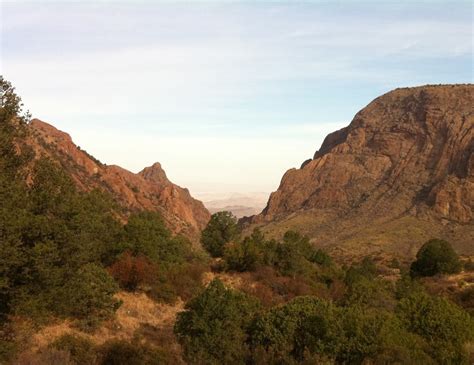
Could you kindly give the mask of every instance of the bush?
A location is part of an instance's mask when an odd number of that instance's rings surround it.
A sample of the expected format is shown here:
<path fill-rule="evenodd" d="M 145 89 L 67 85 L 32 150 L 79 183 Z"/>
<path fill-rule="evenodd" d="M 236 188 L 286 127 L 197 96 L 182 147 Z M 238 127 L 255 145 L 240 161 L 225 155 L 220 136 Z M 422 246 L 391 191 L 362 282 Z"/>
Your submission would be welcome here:
<path fill-rule="evenodd" d="M 276 261 L 274 264 L 281 274 L 289 276 L 293 276 L 298 274 L 305 275 L 314 269 L 314 268 L 310 261 L 314 256 L 316 251 L 309 242 L 308 237 L 300 235 L 299 233 L 292 231 L 287 231 L 284 236 L 282 242 L 275 246 L 275 255 Z M 266 247 L 272 247 L 270 245 Z"/>
<path fill-rule="evenodd" d="M 75 317 L 86 321 L 89 325 L 93 326 L 102 320 L 110 317 L 119 307 L 121 303 L 112 296 L 118 291 L 118 286 L 106 270 L 99 266 L 94 264 L 88 264 L 78 270 L 75 276 L 69 282 L 66 289 L 66 297 L 62 304 L 65 304 L 67 313 Z"/>
<path fill-rule="evenodd" d="M 269 245 L 264 236 L 259 229 L 254 229 L 251 235 L 245 238 L 242 243 L 232 243 L 225 248 L 223 257 L 225 262 L 226 269 L 228 270 L 241 272 L 248 271 L 254 271 L 263 265 L 267 264 L 273 265 L 274 261 L 273 254 L 274 256 L 274 245 Z"/>
<path fill-rule="evenodd" d="M 420 276 L 433 276 L 437 274 L 451 274 L 459 272 L 461 269 L 461 264 L 458 256 L 452 247 L 447 241 L 436 239 L 429 240 L 421 247 L 416 256 L 416 260 L 411 264 L 410 273 L 413 277 Z"/>
<path fill-rule="evenodd" d="M 349 288 L 344 299 L 344 303 L 349 306 L 357 305 L 367 307 L 391 310 L 396 306 L 395 297 L 390 283 L 380 279 L 375 279 L 361 278 L 353 283 Z"/>
<path fill-rule="evenodd" d="M 346 271 L 345 279 L 344 280 L 346 285 L 351 286 L 358 281 L 366 279 L 371 280 L 375 279 L 377 275 L 377 268 L 373 260 L 369 257 L 365 257 L 359 264 L 353 265 Z"/>
<path fill-rule="evenodd" d="M 145 357 L 143 352 L 140 347 L 125 341 L 119 340 L 113 340 L 105 343 L 101 346 L 99 350 L 100 356 L 100 364 L 105 365 L 141 365 L 145 364 Z"/>
<path fill-rule="evenodd" d="M 204 248 L 209 252 L 212 257 L 222 257 L 224 253 L 224 249 L 225 245 L 233 240 L 238 235 L 237 219 L 229 212 L 224 211 L 222 212 L 218 212 L 212 215 L 208 224 L 201 234 L 201 242 Z"/>
<path fill-rule="evenodd" d="M 0 364 L 7 363 L 15 354 L 17 350 L 17 346 L 14 342 L 1 339 L 0 340 Z"/>
<path fill-rule="evenodd" d="M 152 354 L 154 359 L 161 365 L 169 364 L 170 365 L 185 365 L 185 364 L 182 358 L 182 351 L 181 346 L 177 343 L 176 338 L 173 333 L 173 328 L 169 326 L 162 327 L 158 327 L 148 324 L 143 323 L 133 334 L 133 343 L 138 344 L 147 344 L 145 348 L 148 354 Z"/>
<path fill-rule="evenodd" d="M 109 272 L 119 284 L 123 288 L 130 291 L 136 290 L 142 284 L 150 283 L 154 274 L 156 274 L 156 269 L 154 266 L 145 256 L 141 255 L 137 257 L 132 255 L 128 250 L 125 253 L 121 255 L 117 261 L 108 269 Z"/>
<path fill-rule="evenodd" d="M 310 257 L 310 261 L 322 266 L 331 266 L 332 262 L 332 260 L 330 256 L 324 251 L 321 249 L 319 249 L 314 252 L 314 254 Z"/>
<path fill-rule="evenodd" d="M 273 308 L 258 317 L 251 328 L 251 339 L 253 361 L 275 364 L 317 363 L 338 364 L 360 364 L 364 363 L 387 364 L 401 363 L 406 364 L 435 364 L 426 351 L 426 343 L 421 336 L 408 332 L 402 323 L 393 313 L 377 310 L 369 310 L 360 306 L 338 307 L 330 302 L 312 297 L 299 297 L 284 305 Z"/>
<path fill-rule="evenodd" d="M 267 266 L 262 266 L 250 275 L 244 277 L 245 279 L 242 283 L 241 290 L 259 299 L 264 306 L 266 307 L 287 302 L 299 296 L 314 296 L 327 299 L 331 298 L 331 289 L 325 284 L 310 278 L 301 275 L 289 276 L 284 276 L 277 272 L 274 268 Z"/>
<path fill-rule="evenodd" d="M 186 238 L 179 236 L 173 237 L 167 228 L 160 214 L 156 212 L 145 211 L 130 215 L 128 223 L 124 226 L 123 249 L 128 250 L 135 256 L 144 255 L 153 262 L 161 265 L 165 265 L 185 262 L 187 258 L 192 257 L 192 251 L 190 242 Z"/>
<path fill-rule="evenodd" d="M 158 278 L 151 283 L 151 288 L 149 294 L 153 299 L 163 301 L 167 303 L 174 303 L 178 297 L 185 301 L 190 299 L 196 295 L 204 289 L 202 282 L 202 276 L 204 272 L 208 270 L 207 266 L 200 262 L 190 262 L 179 265 L 174 265 L 158 272 Z"/>
<path fill-rule="evenodd" d="M 216 279 L 199 295 L 187 303 L 185 311 L 178 314 L 174 330 L 178 340 L 183 348 L 186 361 L 191 364 L 244 364 L 249 354 L 247 344 L 247 329 L 258 308 L 257 301 L 241 293 L 225 287 L 222 282 Z"/>
<path fill-rule="evenodd" d="M 178 267 L 175 267 L 168 272 L 168 277 L 171 284 L 175 289 L 178 296 L 182 299 L 186 301 L 194 297 L 204 289 L 203 280 L 202 281 L 203 275 L 209 269 L 205 264 L 198 262 L 191 262 Z"/>
<path fill-rule="evenodd" d="M 469 341 L 474 340 L 474 320 L 464 311 L 451 302 L 443 298 L 435 297 L 431 297 L 423 293 L 419 293 L 411 296 L 400 301 L 397 307 L 397 315 L 408 330 L 423 337 L 429 344 L 433 357 L 440 363 L 464 363 L 467 355 L 464 349 L 464 345 Z"/>
<path fill-rule="evenodd" d="M 78 337 L 68 334 L 62 336 L 49 345 L 49 347 L 69 353 L 71 359 L 74 363 L 79 365 L 86 364 L 94 364 L 96 360 L 96 350 L 95 346 L 91 341 L 87 339 L 82 337 Z"/>
<path fill-rule="evenodd" d="M 437 363 L 427 354 L 428 346 L 426 342 L 421 336 L 408 332 L 399 319 L 392 315 L 386 314 L 379 318 L 384 320 L 382 325 L 377 333 L 378 340 L 377 343 L 377 348 L 374 353 L 368 356 L 366 363 L 381 364 L 399 364 L 416 365 L 420 364 L 427 365 L 434 365 Z M 365 334 L 361 333 L 362 337 Z"/>
<path fill-rule="evenodd" d="M 289 276 L 309 276 L 315 273 L 317 268 L 314 264 L 323 267 L 328 268 L 332 265 L 332 260 L 323 250 L 314 248 L 309 242 L 309 238 L 293 231 L 287 231 L 284 236 L 281 242 L 273 240 L 266 240 L 262 233 L 258 230 L 254 230 L 251 236 L 247 237 L 240 243 L 234 243 L 225 248 L 224 254 L 224 258 L 227 269 L 240 272 L 247 271 L 254 271 L 263 266 L 271 266 L 277 269 L 282 275 Z"/>
<path fill-rule="evenodd" d="M 419 279 L 413 278 L 409 275 L 407 273 L 403 273 L 400 278 L 396 283 L 395 288 L 395 295 L 398 300 L 410 297 L 415 294 L 422 293 L 425 291 L 422 285 L 419 281 Z"/>
<path fill-rule="evenodd" d="M 261 249 L 250 239 L 246 238 L 242 243 L 235 243 L 230 245 L 225 249 L 224 253 L 224 257 L 226 265 L 228 270 L 241 272 L 248 271 L 255 271 L 261 263 Z"/>
<path fill-rule="evenodd" d="M 135 341 L 129 342 L 122 340 L 112 340 L 103 344 L 99 349 L 99 365 L 158 365 L 167 364 L 169 359 L 167 356 L 166 352 L 161 349 L 152 347 Z"/>
<path fill-rule="evenodd" d="M 342 334 L 339 312 L 337 308 L 330 303 L 313 297 L 299 297 L 284 305 L 276 307 L 265 313 L 257 318 L 251 329 L 251 343 L 254 352 L 265 352 L 267 358 L 272 358 L 278 363 L 286 363 L 292 359 L 302 361 L 305 357 L 305 351 L 311 346 L 313 351 L 323 355 L 328 353 L 337 352 L 339 343 L 338 336 Z M 310 336 L 307 331 L 313 332 Z"/>

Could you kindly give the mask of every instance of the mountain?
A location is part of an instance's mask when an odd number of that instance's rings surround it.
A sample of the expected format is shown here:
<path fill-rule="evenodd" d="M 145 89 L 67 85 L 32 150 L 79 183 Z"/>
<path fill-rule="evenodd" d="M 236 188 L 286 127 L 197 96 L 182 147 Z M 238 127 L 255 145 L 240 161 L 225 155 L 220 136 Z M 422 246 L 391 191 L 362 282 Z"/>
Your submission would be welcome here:
<path fill-rule="evenodd" d="M 277 191 L 272 193 L 264 210 L 247 221 L 277 236 L 287 229 L 298 229 L 309 235 L 315 244 L 328 247 L 342 255 L 358 253 L 363 254 L 388 251 L 401 255 L 413 255 L 424 240 L 433 237 L 442 237 L 450 240 L 459 251 L 472 254 L 474 250 L 474 84 L 427 86 L 397 89 L 377 98 L 357 114 L 348 126 L 327 136 L 319 150 L 298 169 L 290 169 L 284 175 Z"/>
<path fill-rule="evenodd" d="M 31 136 L 29 143 L 34 149 L 38 156 L 48 156 L 62 166 L 72 178 L 80 189 L 87 191 L 96 188 L 109 192 L 126 211 L 147 210 L 159 211 L 170 229 L 175 233 L 181 233 L 196 241 L 199 233 L 205 226 L 210 218 L 210 214 L 201 202 L 193 198 L 188 190 L 180 187 L 170 182 L 160 164 L 156 163 L 136 174 L 115 165 L 108 166 L 102 163 L 75 145 L 69 135 L 44 122 L 34 118 L 29 125 Z"/>
<path fill-rule="evenodd" d="M 261 208 L 237 205 L 224 205 L 226 206 L 222 206 L 214 208 L 208 208 L 211 214 L 213 214 L 217 212 L 226 211 L 230 212 L 237 218 L 241 218 L 254 215 L 259 213 L 261 210 Z"/>
<path fill-rule="evenodd" d="M 268 199 L 268 193 L 260 192 L 256 192 L 254 193 L 248 193 L 244 194 L 240 193 L 233 193 L 222 196 L 217 199 L 207 200 L 203 201 L 207 209 L 212 213 L 223 211 L 230 211 L 238 218 L 246 216 L 251 216 L 259 213 L 265 206 Z"/>

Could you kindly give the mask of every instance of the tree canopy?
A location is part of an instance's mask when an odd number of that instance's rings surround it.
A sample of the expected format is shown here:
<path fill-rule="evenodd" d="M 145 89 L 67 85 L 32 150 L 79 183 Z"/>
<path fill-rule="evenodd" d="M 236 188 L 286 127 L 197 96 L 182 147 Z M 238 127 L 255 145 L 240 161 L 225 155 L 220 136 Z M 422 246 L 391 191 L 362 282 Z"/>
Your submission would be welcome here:
<path fill-rule="evenodd" d="M 186 360 L 191 364 L 245 364 L 249 353 L 247 342 L 248 328 L 258 308 L 258 304 L 256 300 L 232 289 L 226 288 L 220 280 L 216 279 L 199 295 L 188 303 L 184 312 L 179 313 L 175 325 L 175 332 L 184 350 Z"/>
<path fill-rule="evenodd" d="M 238 232 L 237 219 L 230 212 L 225 211 L 221 212 L 218 212 L 212 215 L 208 224 L 201 234 L 201 242 L 204 248 L 214 257 L 221 257 L 224 253 L 225 245 L 233 240 L 237 236 Z"/>
<path fill-rule="evenodd" d="M 433 239 L 428 241 L 421 247 L 416 256 L 416 260 L 412 264 L 410 270 L 412 276 L 433 276 L 437 274 L 450 274 L 459 272 L 462 267 L 457 254 L 452 247 L 447 241 L 438 239 Z"/>

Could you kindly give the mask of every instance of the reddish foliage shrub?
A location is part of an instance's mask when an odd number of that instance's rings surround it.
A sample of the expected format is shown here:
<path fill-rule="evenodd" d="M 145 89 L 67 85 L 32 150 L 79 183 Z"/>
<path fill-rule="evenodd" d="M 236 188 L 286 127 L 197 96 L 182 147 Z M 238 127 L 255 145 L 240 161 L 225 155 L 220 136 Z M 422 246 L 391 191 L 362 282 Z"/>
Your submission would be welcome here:
<path fill-rule="evenodd" d="M 260 267 L 248 276 L 244 278 L 243 284 L 241 290 L 248 294 L 257 297 L 265 307 L 269 307 L 289 301 L 298 296 L 316 296 L 320 298 L 328 299 L 332 296 L 326 285 L 316 282 L 312 282 L 307 278 L 303 276 L 298 276 L 293 277 L 283 276 L 277 272 L 274 268 L 267 266 Z"/>
<path fill-rule="evenodd" d="M 156 270 L 155 266 L 143 255 L 134 256 L 128 251 L 119 257 L 117 261 L 108 268 L 109 272 L 119 284 L 124 289 L 132 291 L 136 289 L 141 285 L 150 283 Z"/>

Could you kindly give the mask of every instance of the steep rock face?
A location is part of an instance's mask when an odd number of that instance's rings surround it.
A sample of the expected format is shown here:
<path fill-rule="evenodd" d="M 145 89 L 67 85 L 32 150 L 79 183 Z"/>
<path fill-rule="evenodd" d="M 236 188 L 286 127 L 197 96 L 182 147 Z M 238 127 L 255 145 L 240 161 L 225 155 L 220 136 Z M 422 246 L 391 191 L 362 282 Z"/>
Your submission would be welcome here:
<path fill-rule="evenodd" d="M 292 169 L 286 172 L 277 191 L 272 194 L 266 207 L 261 214 L 251 219 L 255 223 L 271 222 L 302 211 L 314 209 L 334 214 L 338 217 L 350 216 L 357 217 L 393 219 L 408 216 L 424 219 L 432 219 L 455 224 L 472 224 L 474 216 L 474 85 L 444 85 L 397 89 L 376 99 L 357 114 L 349 126 L 327 136 L 319 151 L 316 152 L 313 159 L 304 163 L 300 169 Z"/>
<path fill-rule="evenodd" d="M 143 210 L 151 210 L 160 212 L 171 230 L 175 233 L 181 233 L 195 240 L 210 218 L 210 214 L 201 202 L 192 198 L 188 190 L 180 187 L 170 182 L 160 164 L 156 163 L 140 172 L 135 174 L 118 166 L 109 166 L 102 163 L 75 145 L 69 135 L 42 121 L 34 118 L 29 125 L 32 137 L 31 144 L 38 156 L 47 156 L 60 163 L 73 179 L 79 188 L 86 191 L 97 188 L 110 192 L 117 202 L 128 211 Z"/>

